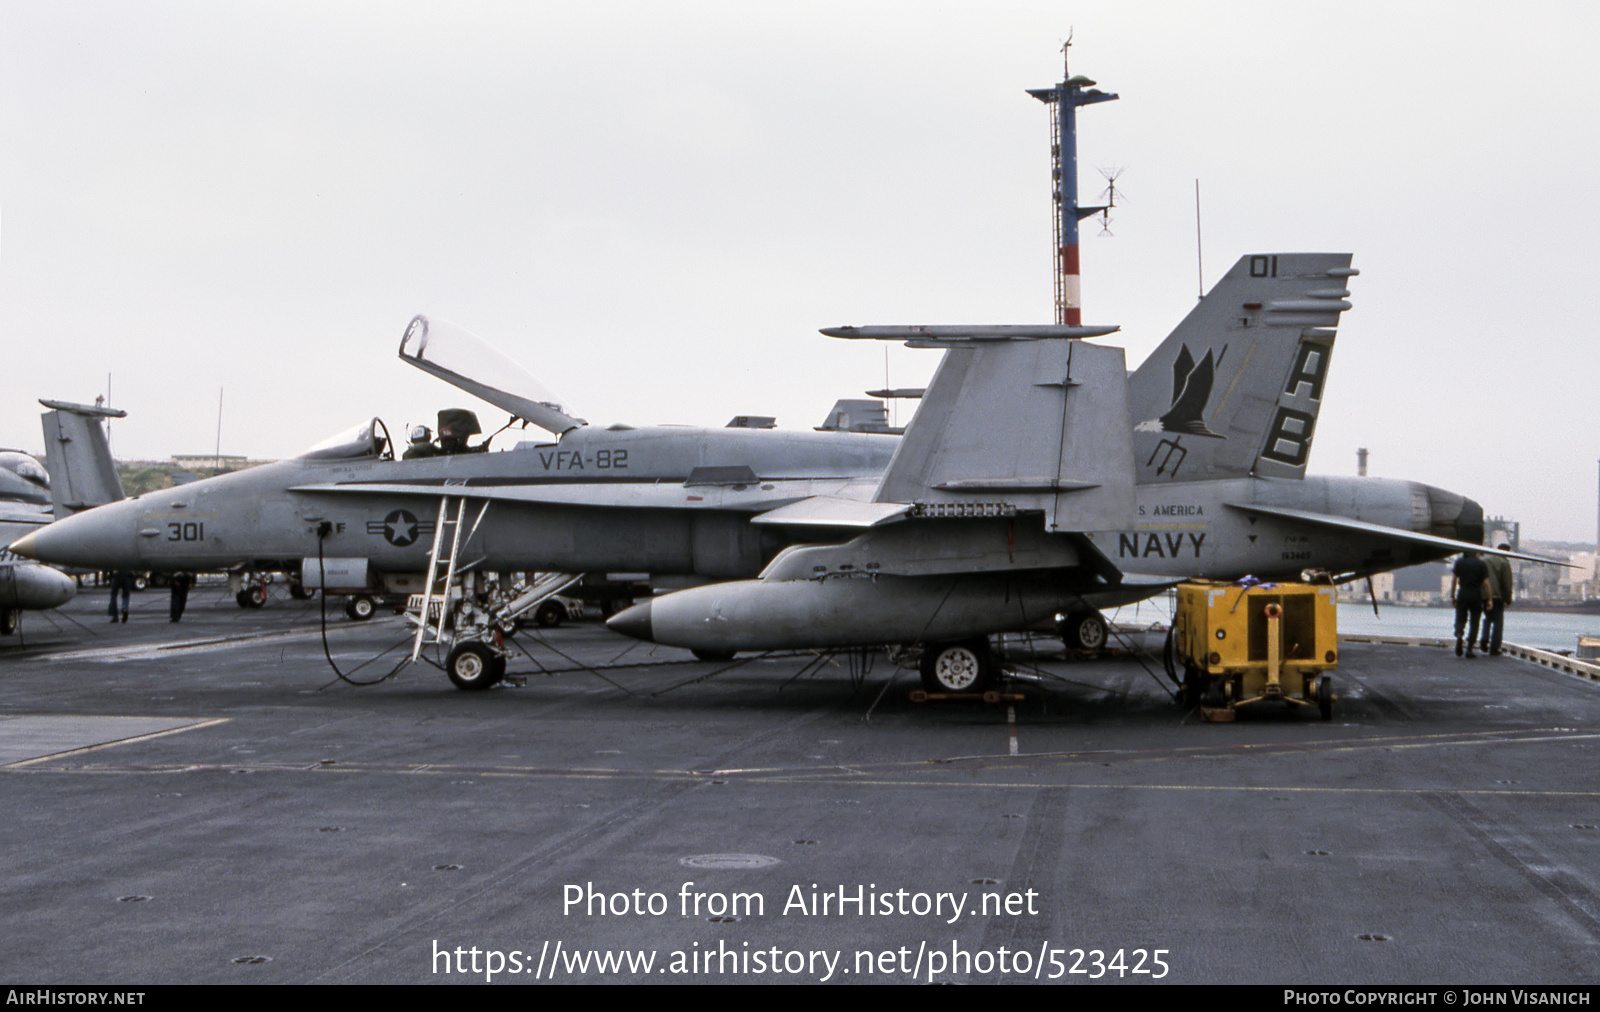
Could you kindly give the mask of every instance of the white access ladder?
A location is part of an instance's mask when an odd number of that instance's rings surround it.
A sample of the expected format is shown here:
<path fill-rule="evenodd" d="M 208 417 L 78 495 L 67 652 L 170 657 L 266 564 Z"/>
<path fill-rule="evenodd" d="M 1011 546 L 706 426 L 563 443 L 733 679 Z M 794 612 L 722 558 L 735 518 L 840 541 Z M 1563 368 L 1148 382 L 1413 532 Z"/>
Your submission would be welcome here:
<path fill-rule="evenodd" d="M 469 496 L 442 495 L 428 562 L 428 571 L 423 593 L 412 595 L 408 603 L 408 618 L 417 626 L 410 661 L 417 660 L 432 628 L 431 642 L 442 642 L 457 578 L 463 569 L 459 560 L 463 546 L 471 540 L 489 507 L 489 500 L 484 500 L 464 537 L 462 523 L 469 504 Z M 535 574 L 534 579 L 508 601 L 497 601 L 487 609 L 487 626 L 507 628 L 506 624 L 581 580 L 582 574 L 547 572 Z M 450 530 L 448 555 L 444 553 L 446 528 Z"/>
<path fill-rule="evenodd" d="M 453 496 L 447 493 L 441 497 L 428 563 L 428 570 L 422 595 L 413 595 L 413 601 L 420 597 L 414 618 L 416 629 L 410 661 L 415 662 L 420 655 L 433 613 L 434 603 L 438 603 L 433 642 L 441 641 L 449 609 L 450 592 L 456 577 L 461 546 L 476 530 L 489 506 L 489 500 L 485 499 L 466 537 L 462 537 L 462 519 L 469 505 L 467 496 Z M 449 555 L 441 558 L 447 527 L 451 532 Z"/>

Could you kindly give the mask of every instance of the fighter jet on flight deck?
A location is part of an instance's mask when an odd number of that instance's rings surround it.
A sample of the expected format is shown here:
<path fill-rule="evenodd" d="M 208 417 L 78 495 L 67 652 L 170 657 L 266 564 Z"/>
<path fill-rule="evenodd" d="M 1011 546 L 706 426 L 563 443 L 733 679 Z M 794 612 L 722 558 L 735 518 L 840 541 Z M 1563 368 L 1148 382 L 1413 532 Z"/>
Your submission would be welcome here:
<path fill-rule="evenodd" d="M 1058 613 L 1067 643 L 1103 643 L 1106 628 L 1095 609 L 1145 596 L 1186 577 L 1296 579 L 1309 569 L 1343 580 L 1450 555 L 1482 540 L 1482 509 L 1471 500 L 1419 483 L 1370 478 L 1304 477 L 1339 316 L 1349 305 L 1350 256 L 1341 254 L 1280 254 L 1242 258 L 1129 380 L 1124 428 L 1130 447 L 1071 411 L 1090 386 L 1071 357 L 1091 347 L 1078 342 L 1022 343 L 1021 328 L 945 328 L 949 349 L 873 502 L 910 504 L 901 524 L 873 529 L 841 545 L 793 546 L 776 557 L 758 579 L 698 587 L 654 598 L 610 619 L 612 629 L 709 654 L 758 649 L 843 647 L 881 643 L 923 643 L 923 674 L 931 689 L 978 688 L 991 676 L 986 634 L 1040 627 Z M 1100 525 L 1078 510 L 1067 524 L 1053 521 L 1047 504 L 1022 502 L 1022 494 L 1113 484 L 1068 465 L 1067 452 L 1086 450 L 1114 460 L 1131 451 L 1134 503 Z M 880 327 L 827 330 L 832 336 L 898 339 L 924 346 L 933 328 Z M 1043 459 L 1019 459 L 1028 431 Z M 1036 405 L 1031 417 L 1014 413 L 1019 399 Z M 1118 410 L 1106 403 L 1097 415 L 1102 424 Z"/>
<path fill-rule="evenodd" d="M 1445 556 L 1481 539 L 1482 512 L 1475 502 L 1415 482 L 1303 477 L 1351 268 L 1349 254 L 1281 254 L 1243 257 L 1131 378 L 1118 350 L 1088 343 L 1116 327 L 839 328 L 824 333 L 945 349 L 945 357 L 905 435 L 587 425 L 524 373 L 443 321 L 415 318 L 401 343 L 400 357 L 557 436 L 486 454 L 454 436 L 415 459 L 399 460 L 377 419 L 294 459 L 143 496 L 32 535 L 17 550 L 64 564 L 172 569 L 281 569 L 300 575 L 341 573 L 347 587 L 421 591 L 449 574 L 465 574 L 437 633 L 454 638 L 447 670 L 461 688 L 493 685 L 505 668 L 494 629 L 549 591 L 512 584 L 505 573 L 643 571 L 662 581 L 713 583 L 654 598 L 613 618 L 614 629 L 710 655 L 786 646 L 831 647 L 904 643 L 923 645 L 925 679 L 948 688 L 939 672 L 963 662 L 988 678 L 983 636 L 1065 617 L 1069 643 L 1105 637 L 1097 609 L 1140 599 L 1184 576 L 1289 578 L 1314 568 L 1342 580 Z"/>

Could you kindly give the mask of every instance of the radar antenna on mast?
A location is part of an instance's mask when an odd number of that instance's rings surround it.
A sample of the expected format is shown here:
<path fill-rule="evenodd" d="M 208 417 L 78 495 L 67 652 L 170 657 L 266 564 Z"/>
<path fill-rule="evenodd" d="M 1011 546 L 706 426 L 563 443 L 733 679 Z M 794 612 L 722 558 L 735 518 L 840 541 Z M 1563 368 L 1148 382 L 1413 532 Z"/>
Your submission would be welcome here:
<path fill-rule="evenodd" d="M 1101 228 L 1099 237 L 1115 237 L 1109 227 L 1111 220 L 1108 212 L 1116 206 L 1117 192 L 1117 180 L 1124 171 L 1124 167 L 1105 168 L 1100 166 L 1099 171 L 1107 181 L 1107 186 L 1101 193 L 1099 198 L 1104 202 L 1100 210 Z"/>

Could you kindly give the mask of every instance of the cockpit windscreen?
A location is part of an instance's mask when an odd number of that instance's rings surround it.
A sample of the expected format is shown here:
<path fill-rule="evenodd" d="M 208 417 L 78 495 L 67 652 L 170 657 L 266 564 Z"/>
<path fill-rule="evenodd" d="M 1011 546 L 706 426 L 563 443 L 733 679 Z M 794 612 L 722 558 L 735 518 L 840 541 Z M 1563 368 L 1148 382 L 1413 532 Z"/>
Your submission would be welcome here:
<path fill-rule="evenodd" d="M 327 461 L 383 458 L 388 445 L 386 430 L 378 418 L 373 419 L 336 434 L 318 443 L 298 455 L 297 459 Z"/>

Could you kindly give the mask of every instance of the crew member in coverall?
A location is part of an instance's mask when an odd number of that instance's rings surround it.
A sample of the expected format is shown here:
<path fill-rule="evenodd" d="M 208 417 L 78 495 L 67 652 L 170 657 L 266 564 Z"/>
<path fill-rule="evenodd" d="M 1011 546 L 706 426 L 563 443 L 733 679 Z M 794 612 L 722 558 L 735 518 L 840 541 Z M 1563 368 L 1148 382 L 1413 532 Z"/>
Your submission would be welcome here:
<path fill-rule="evenodd" d="M 1484 559 L 1489 571 L 1489 600 L 1485 608 L 1483 634 L 1481 644 L 1482 650 L 1492 656 L 1501 655 L 1505 610 L 1511 602 L 1514 590 L 1514 581 L 1510 561 L 1498 555 Z M 1496 547 L 1504 551 L 1510 550 L 1508 545 L 1503 543 Z"/>
<path fill-rule="evenodd" d="M 1451 600 L 1455 608 L 1455 651 L 1457 656 L 1476 657 L 1474 647 L 1477 641 L 1483 606 L 1489 595 L 1489 568 L 1475 551 L 1467 550 L 1452 568 Z M 1470 630 L 1463 642 L 1463 631 L 1467 626 L 1470 617 Z"/>

